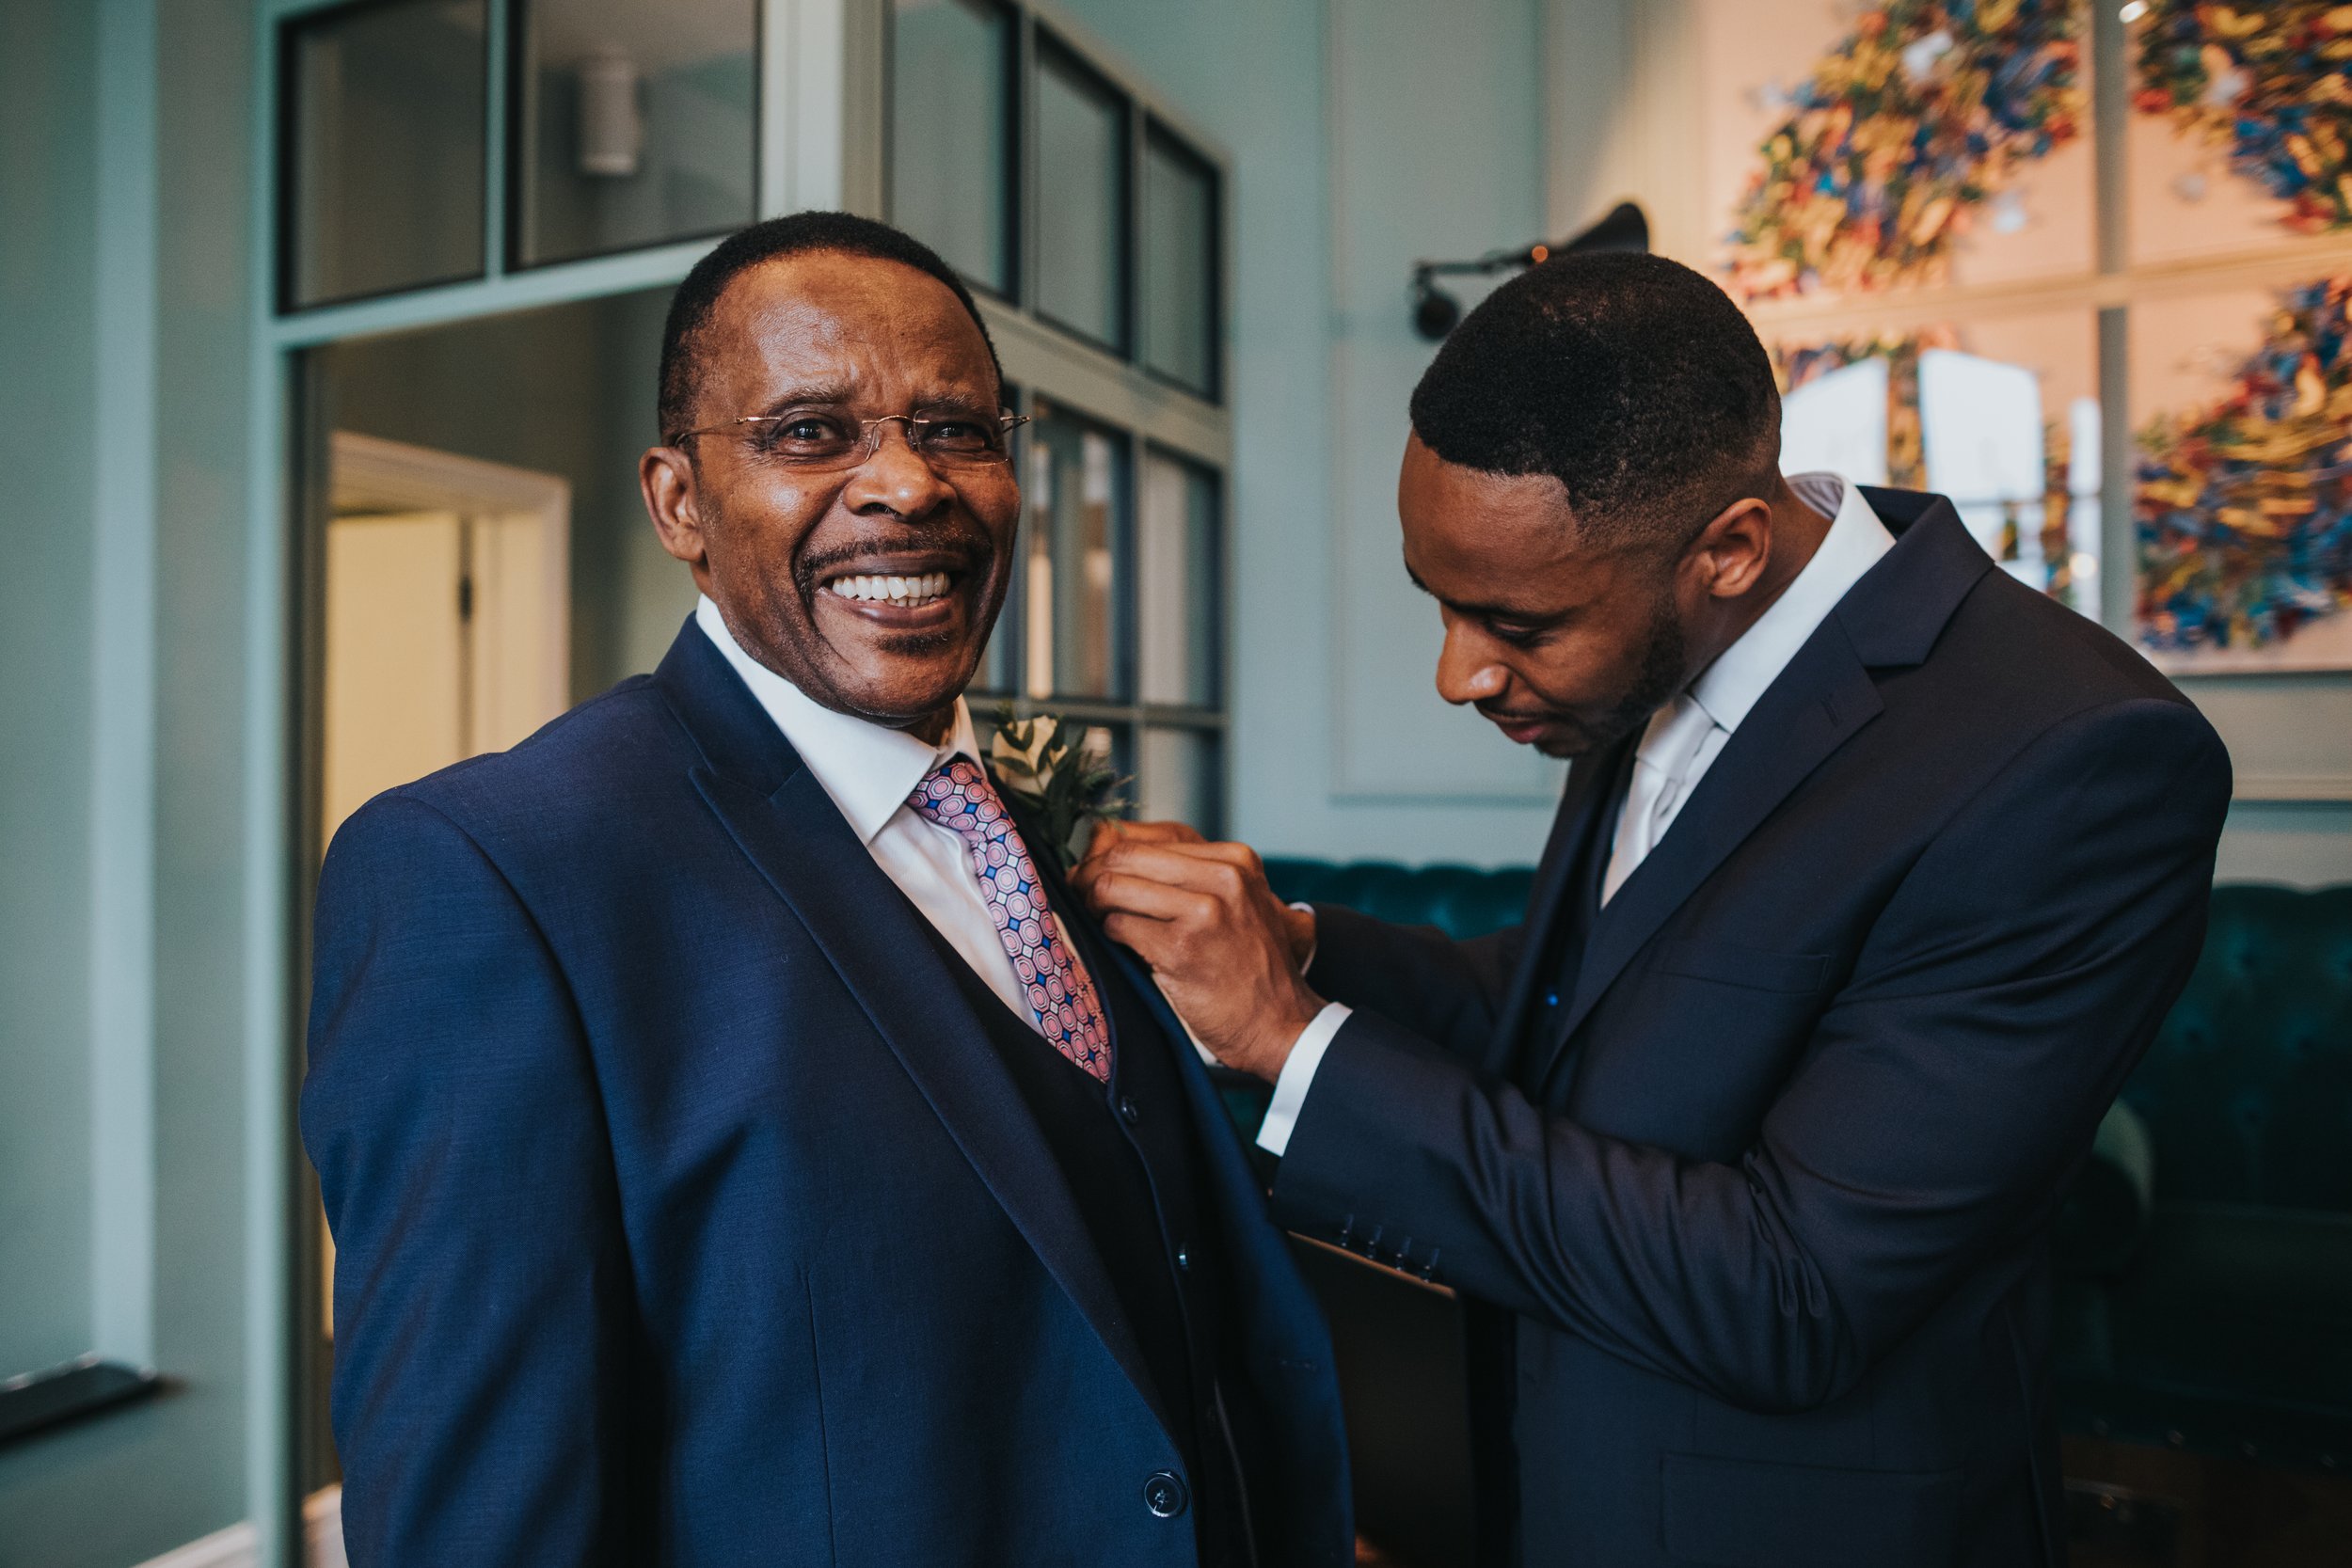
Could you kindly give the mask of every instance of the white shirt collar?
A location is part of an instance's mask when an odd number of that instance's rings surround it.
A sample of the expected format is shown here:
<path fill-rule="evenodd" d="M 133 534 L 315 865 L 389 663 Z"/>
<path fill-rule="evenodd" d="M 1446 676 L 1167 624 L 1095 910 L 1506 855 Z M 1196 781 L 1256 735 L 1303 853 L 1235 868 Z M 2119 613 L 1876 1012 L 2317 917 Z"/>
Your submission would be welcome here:
<path fill-rule="evenodd" d="M 958 752 L 984 765 L 966 704 L 959 697 L 948 734 L 936 747 L 910 734 L 827 708 L 753 657 L 737 642 L 714 601 L 702 595 L 694 616 L 699 626 L 729 662 L 862 840 L 869 844 L 931 770 Z"/>
<path fill-rule="evenodd" d="M 1848 591 L 1893 546 L 1894 537 L 1855 486 L 1835 473 L 1810 472 L 1788 477 L 1789 485 L 1806 505 L 1832 516 L 1831 526 L 1807 564 L 1759 619 L 1690 687 L 1690 697 L 1725 732 L 1734 731 Z"/>

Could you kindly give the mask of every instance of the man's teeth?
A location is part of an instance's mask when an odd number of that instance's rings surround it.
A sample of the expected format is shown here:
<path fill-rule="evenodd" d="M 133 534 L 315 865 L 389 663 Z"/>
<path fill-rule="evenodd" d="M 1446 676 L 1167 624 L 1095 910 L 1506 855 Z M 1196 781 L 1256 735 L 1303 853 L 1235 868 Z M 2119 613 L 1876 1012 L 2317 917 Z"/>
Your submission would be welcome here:
<path fill-rule="evenodd" d="M 951 580 L 945 571 L 913 576 L 851 576 L 834 579 L 824 584 L 826 591 L 849 599 L 910 606 L 925 604 L 946 596 Z"/>

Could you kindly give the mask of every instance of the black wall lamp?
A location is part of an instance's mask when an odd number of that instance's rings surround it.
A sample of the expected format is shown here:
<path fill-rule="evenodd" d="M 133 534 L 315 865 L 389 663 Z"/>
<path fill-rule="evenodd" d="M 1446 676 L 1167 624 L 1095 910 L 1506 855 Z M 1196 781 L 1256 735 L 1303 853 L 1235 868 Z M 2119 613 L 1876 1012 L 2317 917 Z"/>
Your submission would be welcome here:
<path fill-rule="evenodd" d="M 1458 322 L 1461 312 L 1460 301 L 1433 282 L 1438 275 L 1485 275 L 1525 270 L 1559 254 L 1599 252 L 1647 252 L 1649 236 L 1645 216 L 1636 203 L 1622 202 L 1586 230 L 1556 245 L 1539 243 L 1515 249 L 1496 250 L 1470 261 L 1421 261 L 1414 265 L 1411 286 L 1414 328 L 1427 341 L 1442 341 Z"/>

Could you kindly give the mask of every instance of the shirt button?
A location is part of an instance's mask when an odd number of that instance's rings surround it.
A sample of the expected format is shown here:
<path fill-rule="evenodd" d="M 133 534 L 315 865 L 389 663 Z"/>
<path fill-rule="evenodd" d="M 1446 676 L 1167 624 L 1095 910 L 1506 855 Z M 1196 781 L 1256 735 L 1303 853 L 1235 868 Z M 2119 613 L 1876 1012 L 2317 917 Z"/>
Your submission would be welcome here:
<path fill-rule="evenodd" d="M 1164 1519 L 1172 1518 L 1183 1513 L 1188 1502 L 1187 1491 L 1181 1478 L 1172 1472 L 1160 1471 L 1148 1478 L 1143 1490 L 1143 1497 L 1149 1511 L 1156 1517 Z"/>
<path fill-rule="evenodd" d="M 1140 1114 L 1139 1109 L 1132 1097 L 1121 1096 L 1118 1103 L 1118 1111 L 1122 1119 L 1132 1125 L 1139 1121 Z"/>

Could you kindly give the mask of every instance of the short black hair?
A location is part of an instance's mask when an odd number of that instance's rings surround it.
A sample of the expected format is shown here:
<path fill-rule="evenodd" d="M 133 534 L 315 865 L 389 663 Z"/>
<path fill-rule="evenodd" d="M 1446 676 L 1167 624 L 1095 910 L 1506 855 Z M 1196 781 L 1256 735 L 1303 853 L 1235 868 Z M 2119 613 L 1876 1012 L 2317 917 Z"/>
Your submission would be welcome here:
<path fill-rule="evenodd" d="M 1751 325 L 1724 291 L 1701 274 L 1660 256 L 1597 252 L 1550 259 L 1496 290 L 1458 325 L 1420 381 L 1409 404 L 1412 427 L 1423 444 L 1442 461 L 1502 475 L 1550 474 L 1563 483 L 1579 530 L 1603 542 L 1685 546 L 1714 515 L 1777 473 L 1781 404 L 1770 359 Z"/>
<path fill-rule="evenodd" d="M 700 370 L 698 339 L 729 284 L 742 273 L 771 260 L 812 252 L 832 252 L 899 262 L 930 276 L 947 287 L 978 327 L 1000 388 L 1003 382 L 1001 361 L 972 293 L 952 267 L 928 245 L 888 224 L 843 212 L 810 210 L 765 220 L 731 234 L 699 261 L 677 288 L 667 312 L 660 348 L 657 410 L 659 434 L 665 441 L 689 427 Z"/>

